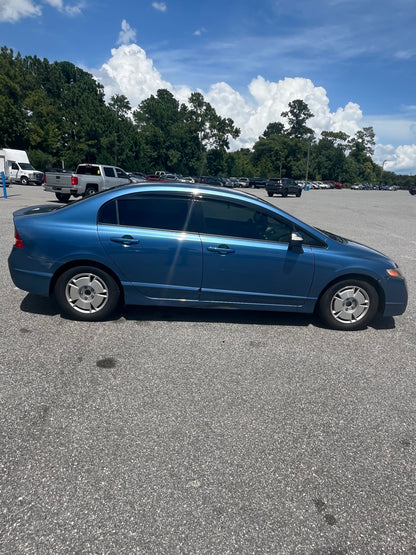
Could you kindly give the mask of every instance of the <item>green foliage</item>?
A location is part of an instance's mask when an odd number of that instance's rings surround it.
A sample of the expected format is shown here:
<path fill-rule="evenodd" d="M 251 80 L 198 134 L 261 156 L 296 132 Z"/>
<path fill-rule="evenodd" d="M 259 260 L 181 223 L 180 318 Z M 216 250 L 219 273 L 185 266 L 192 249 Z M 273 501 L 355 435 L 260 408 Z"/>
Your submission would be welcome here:
<path fill-rule="evenodd" d="M 293 100 L 281 115 L 287 120 L 287 128 L 280 122 L 271 122 L 251 149 L 228 152 L 230 138 L 238 138 L 240 131 L 231 119 L 220 117 L 199 91 L 192 93 L 187 104 L 180 104 L 168 90 L 162 89 L 142 102 L 133 112 L 127 97 L 115 94 L 106 105 L 103 87 L 88 73 L 69 62 L 51 62 L 34 56 L 23 57 L 4 46 L 0 50 L 0 146 L 28 150 L 31 161 L 41 169 L 50 166 L 58 166 L 73 170 L 80 162 L 97 162 L 115 164 L 132 171 L 155 171 L 161 169 L 174 172 L 193 175 L 208 173 L 240 177 L 265 176 L 285 176 L 301 179 L 305 178 L 307 167 L 310 179 L 333 179 L 348 183 L 361 182 L 372 182 L 409 187 L 415 184 L 414 176 L 397 176 L 375 164 L 371 159 L 375 145 L 373 128 L 367 126 L 351 137 L 344 133 L 324 131 L 318 139 L 306 124 L 313 115 L 306 103 L 299 99 Z"/>
<path fill-rule="evenodd" d="M 288 135 L 291 137 L 299 139 L 305 138 L 313 136 L 313 130 L 306 126 L 306 122 L 315 115 L 309 110 L 308 106 L 302 99 L 297 99 L 290 102 L 288 111 L 281 112 L 281 116 L 287 118 L 289 126 Z"/>

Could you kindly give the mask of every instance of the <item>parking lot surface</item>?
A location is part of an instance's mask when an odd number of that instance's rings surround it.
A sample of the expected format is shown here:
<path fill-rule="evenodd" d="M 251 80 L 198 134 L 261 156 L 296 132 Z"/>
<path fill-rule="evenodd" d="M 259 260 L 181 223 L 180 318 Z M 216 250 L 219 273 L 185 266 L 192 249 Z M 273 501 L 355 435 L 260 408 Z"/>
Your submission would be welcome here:
<path fill-rule="evenodd" d="M 0 361 L 0 553 L 142 553 L 280 553 L 285 554 L 416 553 L 416 436 L 415 432 L 416 290 L 416 199 L 406 192 L 330 190 L 304 192 L 303 197 L 271 198 L 271 202 L 311 224 L 365 243 L 397 261 L 408 282 L 409 304 L 404 316 L 380 320 L 365 330 L 347 333 L 325 329 L 315 316 L 248 312 L 188 310 L 128 307 L 112 320 L 101 323 L 79 323 L 62 318 L 51 301 L 16 290 L 8 274 L 7 259 L 13 243 L 12 212 L 22 207 L 56 200 L 41 188 L 16 185 L 7 189 L 8 199 L 0 198 L 0 286 L 2 294 Z M 264 189 L 252 193 L 266 199 Z"/>

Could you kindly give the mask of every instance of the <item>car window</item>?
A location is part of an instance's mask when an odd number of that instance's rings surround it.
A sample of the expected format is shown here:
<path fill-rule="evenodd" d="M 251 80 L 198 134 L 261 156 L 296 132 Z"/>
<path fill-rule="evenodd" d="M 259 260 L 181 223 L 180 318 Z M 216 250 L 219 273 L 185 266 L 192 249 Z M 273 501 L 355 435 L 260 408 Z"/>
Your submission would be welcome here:
<path fill-rule="evenodd" d="M 118 178 L 123 178 L 128 179 L 129 177 L 127 173 L 123 170 L 120 168 L 115 168 L 117 175 Z"/>
<path fill-rule="evenodd" d="M 303 238 L 303 244 L 304 246 L 317 247 L 326 247 L 326 244 L 309 233 L 302 229 L 296 227 L 295 231 L 300 234 Z"/>
<path fill-rule="evenodd" d="M 104 173 L 106 177 L 109 177 L 113 178 L 115 177 L 115 173 L 113 167 L 104 167 Z"/>
<path fill-rule="evenodd" d="M 86 175 L 90 175 L 97 176 L 101 175 L 101 174 L 99 166 L 91 165 L 79 165 L 77 169 L 77 174 Z"/>
<path fill-rule="evenodd" d="M 171 196 L 151 195 L 146 196 L 142 194 L 134 196 L 128 195 L 112 200 L 101 207 L 98 216 L 98 223 L 104 224 L 177 231 L 196 231 L 197 224 L 195 220 L 194 210 L 192 210 L 193 202 L 188 198 Z"/>
<path fill-rule="evenodd" d="M 210 199 L 201 199 L 196 202 L 200 204 L 203 219 L 201 232 L 212 235 L 227 236 L 245 239 L 263 240 L 289 243 L 293 227 L 290 223 L 251 207 L 230 202 Z"/>

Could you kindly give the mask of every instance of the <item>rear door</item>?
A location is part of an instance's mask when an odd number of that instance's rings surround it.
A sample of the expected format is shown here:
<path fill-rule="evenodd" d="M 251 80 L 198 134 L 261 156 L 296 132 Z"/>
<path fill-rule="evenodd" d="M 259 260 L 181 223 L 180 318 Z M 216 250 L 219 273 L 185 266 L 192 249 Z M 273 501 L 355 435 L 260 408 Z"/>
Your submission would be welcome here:
<path fill-rule="evenodd" d="M 198 300 L 202 276 L 202 249 L 199 233 L 191 231 L 193 215 L 192 210 L 193 205 L 189 195 L 178 195 L 167 193 L 136 193 L 123 196 L 104 205 L 98 213 L 98 232 L 100 240 L 107 254 L 117 266 L 124 280 L 136 289 L 144 302 L 160 299 L 169 300 Z"/>

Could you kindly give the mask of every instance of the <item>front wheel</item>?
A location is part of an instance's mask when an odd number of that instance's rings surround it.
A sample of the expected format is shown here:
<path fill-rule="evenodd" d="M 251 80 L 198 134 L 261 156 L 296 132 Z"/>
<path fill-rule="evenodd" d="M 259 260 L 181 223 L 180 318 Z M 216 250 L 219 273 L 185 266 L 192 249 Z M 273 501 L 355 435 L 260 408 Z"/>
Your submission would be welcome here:
<path fill-rule="evenodd" d="M 323 294 L 319 302 L 319 312 L 321 317 L 331 328 L 345 331 L 361 329 L 367 326 L 373 319 L 377 312 L 379 301 L 379 297 L 375 288 L 369 282 L 356 279 L 347 279 L 336 283 L 327 289 Z"/>
<path fill-rule="evenodd" d="M 88 266 L 73 267 L 63 273 L 57 280 L 54 291 L 55 298 L 63 314 L 64 314 L 75 320 L 94 321 L 103 320 L 113 313 L 118 305 L 120 298 L 120 291 L 118 285 L 112 276 L 106 272 L 98 268 Z"/>
<path fill-rule="evenodd" d="M 296 197 L 300 197 L 302 193 L 301 189 L 300 191 L 297 191 L 296 193 Z"/>
<path fill-rule="evenodd" d="M 29 181 L 27 177 L 26 176 L 22 176 L 20 181 L 22 185 L 28 185 Z"/>
<path fill-rule="evenodd" d="M 273 197 L 273 192 L 268 191 L 267 193 L 269 197 Z"/>
<path fill-rule="evenodd" d="M 282 191 L 282 196 L 285 197 L 289 196 L 288 195 L 288 191 L 289 190 L 285 189 Z"/>

